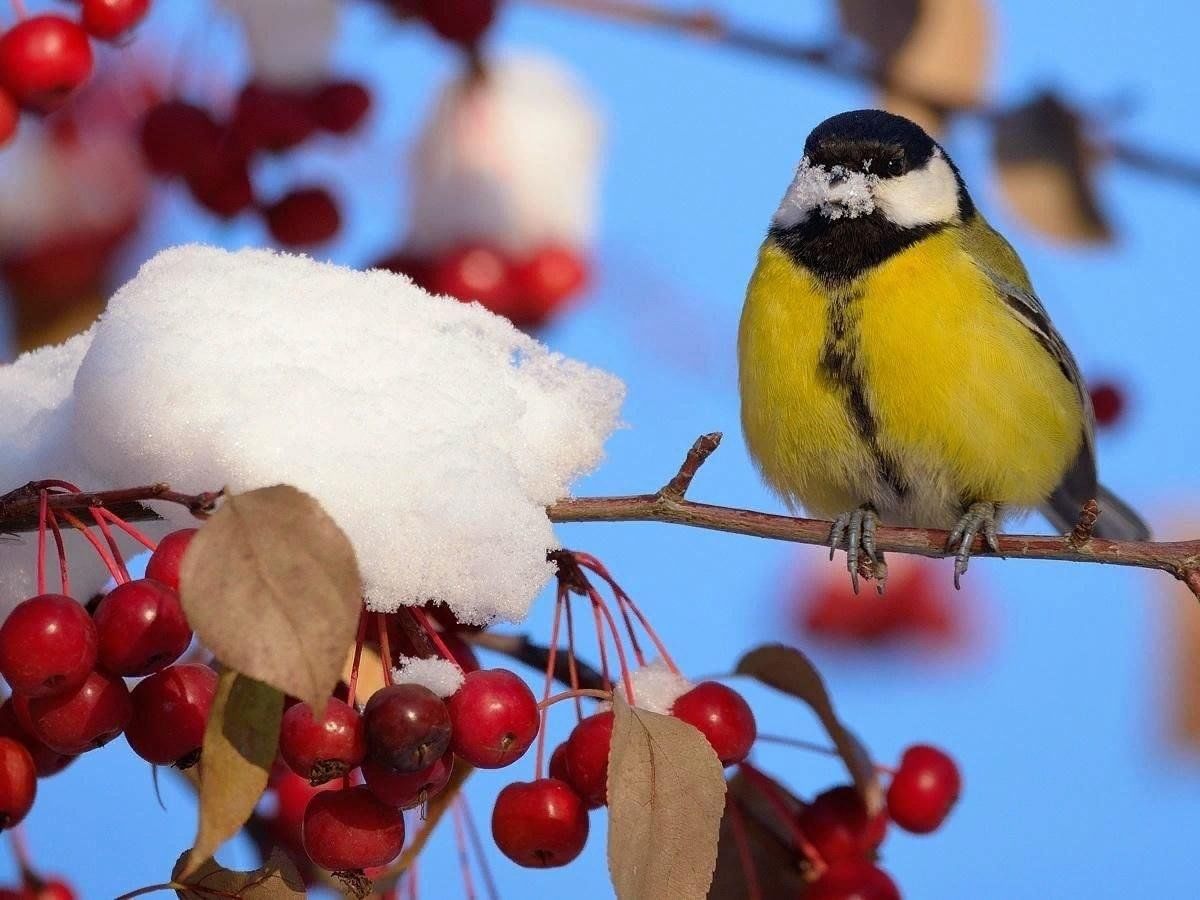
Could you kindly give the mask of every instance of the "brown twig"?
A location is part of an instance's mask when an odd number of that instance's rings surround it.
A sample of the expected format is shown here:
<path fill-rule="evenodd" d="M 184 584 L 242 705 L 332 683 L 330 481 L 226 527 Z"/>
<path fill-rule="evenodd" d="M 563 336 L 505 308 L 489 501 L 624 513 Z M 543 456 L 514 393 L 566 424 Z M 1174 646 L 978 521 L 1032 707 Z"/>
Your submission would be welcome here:
<path fill-rule="evenodd" d="M 51 509 L 69 511 L 105 508 L 126 521 L 140 521 L 157 520 L 161 518 L 156 512 L 143 504 L 149 501 L 170 502 L 185 506 L 198 518 L 204 518 L 213 511 L 222 491 L 188 494 L 173 491 L 167 483 L 157 484 L 99 492 L 59 492 L 49 494 L 48 505 Z M 0 496 L 0 532 L 14 533 L 36 531 L 38 526 L 39 482 L 32 482 Z"/>
<path fill-rule="evenodd" d="M 549 660 L 549 648 L 532 642 L 527 636 L 518 634 L 505 634 L 483 631 L 476 633 L 463 632 L 459 635 L 472 644 L 504 655 L 544 673 Z M 602 689 L 605 683 L 602 675 L 592 667 L 576 659 L 577 682 L 581 689 Z M 557 655 L 554 674 L 556 680 L 566 685 L 572 684 L 568 654 L 561 653 Z"/>
<path fill-rule="evenodd" d="M 638 521 L 666 523 L 820 546 L 828 544 L 832 526 L 830 521 L 781 515 L 695 502 L 667 495 L 664 488 L 654 493 L 629 496 L 569 498 L 551 505 L 547 511 L 550 520 L 557 523 Z M 998 555 L 989 551 L 978 538 L 972 555 L 1096 563 L 1164 570 L 1184 582 L 1200 600 L 1200 540 L 1172 542 L 1115 541 L 1092 537 L 1082 546 L 1074 546 L 1069 536 L 1000 535 Z M 949 534 L 946 530 L 880 526 L 876 533 L 876 547 L 881 551 L 941 558 L 952 554 L 946 549 Z"/>

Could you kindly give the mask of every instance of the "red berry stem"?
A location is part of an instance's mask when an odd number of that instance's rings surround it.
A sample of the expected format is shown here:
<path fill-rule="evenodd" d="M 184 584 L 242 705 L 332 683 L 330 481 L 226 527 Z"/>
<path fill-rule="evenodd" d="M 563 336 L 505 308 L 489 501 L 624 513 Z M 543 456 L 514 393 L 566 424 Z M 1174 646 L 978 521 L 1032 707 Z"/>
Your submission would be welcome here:
<path fill-rule="evenodd" d="M 457 798 L 451 803 L 454 826 L 455 840 L 460 868 L 463 878 L 465 900 L 476 900 L 468 847 L 460 800 Z"/>
<path fill-rule="evenodd" d="M 443 658 L 456 666 L 461 673 L 462 668 L 453 654 L 442 639 L 439 632 L 433 626 L 424 610 L 416 606 L 412 606 L 408 610 L 414 619 L 428 635 L 438 652 Z"/>
<path fill-rule="evenodd" d="M 71 596 L 69 570 L 63 536 L 56 516 L 53 510 L 48 510 L 48 521 L 54 538 L 58 560 L 61 587 L 61 591 L 64 595 Z"/>
<path fill-rule="evenodd" d="M 394 683 L 392 670 L 393 662 L 387 628 L 387 620 L 386 613 L 376 613 L 376 620 L 383 672 L 383 678 L 385 686 L 390 686 Z"/>
<path fill-rule="evenodd" d="M 499 893 L 488 860 L 488 855 L 484 846 L 467 798 L 465 793 L 459 792 L 457 799 L 462 808 L 468 835 L 477 860 L 489 900 L 499 900 Z"/>
<path fill-rule="evenodd" d="M 349 705 L 354 709 L 358 709 L 356 698 L 356 692 L 362 653 L 365 641 L 369 617 L 367 612 L 364 608 L 360 613 L 358 628 L 356 638 L 355 650 L 352 665 L 347 697 Z"/>
<path fill-rule="evenodd" d="M 407 888 L 408 900 L 419 900 L 418 892 L 419 870 L 419 856 L 413 858 L 412 862 L 408 871 Z"/>
<path fill-rule="evenodd" d="M 98 510 L 94 509 L 90 513 L 106 541 L 112 557 L 123 577 L 117 579 L 117 583 L 121 584 L 130 580 L 129 573 L 122 554 L 108 523 Z"/>
<path fill-rule="evenodd" d="M 130 537 L 150 551 L 157 549 L 157 542 L 150 538 L 141 531 L 111 511 L 102 507 L 97 507 L 94 512 L 119 528 Z"/>
<path fill-rule="evenodd" d="M 77 529 L 92 546 L 114 579 L 119 584 L 128 580 L 127 574 L 123 575 L 121 571 L 109 556 L 107 550 L 92 533 L 85 523 L 65 509 L 58 512 L 71 526 Z"/>
<path fill-rule="evenodd" d="M 566 587 L 560 583 L 557 588 L 555 607 L 548 649 L 543 698 L 544 703 L 549 700 L 556 670 L 557 653 L 563 608 L 566 603 Z M 535 779 L 544 778 L 545 744 L 549 706 L 540 706 L 540 719 L 535 760 Z"/>
<path fill-rule="evenodd" d="M 631 706 L 635 704 L 635 697 L 632 685 L 631 674 L 618 628 L 609 608 L 598 592 L 585 578 L 588 595 L 596 612 L 599 628 L 599 617 L 601 613 L 607 621 L 616 649 L 627 700 Z"/>
<path fill-rule="evenodd" d="M 730 824 L 730 828 L 737 851 L 740 865 L 745 880 L 747 900 L 762 900 L 757 870 L 754 864 L 745 824 L 744 816 L 740 807 L 740 800 L 727 793 L 725 805 L 725 814 Z"/>
<path fill-rule="evenodd" d="M 824 859 L 807 838 L 792 812 L 782 798 L 780 790 L 776 782 L 748 763 L 742 762 L 738 769 L 756 787 L 784 825 L 790 832 L 797 847 L 811 863 L 815 874 L 819 877 L 827 867 Z"/>
<path fill-rule="evenodd" d="M 46 593 L 45 565 L 46 535 L 46 529 L 48 509 L 48 491 L 42 489 L 39 493 L 39 505 L 36 558 L 36 580 L 37 594 L 42 595 Z"/>
<path fill-rule="evenodd" d="M 599 575 L 610 587 L 628 621 L 627 609 L 634 614 L 651 640 L 660 656 L 673 674 L 681 674 L 680 670 L 647 618 L 633 600 L 597 558 L 587 553 L 576 552 L 575 555 L 580 564 Z M 631 633 L 631 642 L 636 649 L 637 644 Z M 644 664 L 639 652 L 639 664 Z"/>
<path fill-rule="evenodd" d="M 546 698 L 537 705 L 540 710 L 545 710 L 557 703 L 568 699 L 588 697 L 610 702 L 613 696 L 612 691 L 586 688 L 564 691 Z"/>
<path fill-rule="evenodd" d="M 11 0 L 11 4 L 16 18 L 18 21 L 22 21 L 28 18 L 28 13 L 23 0 Z"/>
<path fill-rule="evenodd" d="M 567 629 L 567 642 L 569 683 L 572 690 L 579 690 L 580 682 L 575 649 L 575 637 L 572 606 L 570 602 L 570 592 L 561 583 L 559 589 L 562 593 Z M 577 721 L 581 721 L 583 717 L 581 698 L 576 697 L 575 702 Z"/>
<path fill-rule="evenodd" d="M 12 845 L 14 856 L 22 873 L 29 873 L 34 872 L 23 824 L 18 824 L 9 829 L 9 835 Z"/>

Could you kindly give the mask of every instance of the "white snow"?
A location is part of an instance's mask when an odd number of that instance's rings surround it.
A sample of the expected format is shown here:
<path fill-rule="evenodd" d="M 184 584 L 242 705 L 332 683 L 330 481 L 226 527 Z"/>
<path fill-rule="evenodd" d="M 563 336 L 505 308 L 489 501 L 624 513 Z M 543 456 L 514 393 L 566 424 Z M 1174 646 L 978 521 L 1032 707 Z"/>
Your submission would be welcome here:
<path fill-rule="evenodd" d="M 453 695 L 465 681 L 463 671 L 454 663 L 440 657 L 425 658 L 400 656 L 400 666 L 393 668 L 393 682 L 398 683 L 414 683 L 426 687 L 440 697 L 447 698 Z"/>
<path fill-rule="evenodd" d="M 634 705 L 642 709 L 668 716 L 677 698 L 696 686 L 682 675 L 671 671 L 663 660 L 655 660 L 642 667 L 634 669 L 629 673 L 634 696 Z M 617 679 L 613 690 L 624 693 L 623 680 Z M 607 701 L 599 704 L 599 708 L 609 708 Z"/>
<path fill-rule="evenodd" d="M 516 253 L 528 252 L 544 242 L 585 248 L 594 234 L 598 168 L 603 127 L 600 115 L 573 75 L 558 62 L 539 56 L 522 55 L 490 61 L 486 77 L 481 82 L 464 75 L 445 87 L 418 141 L 412 160 L 409 247 L 419 253 L 435 253 L 465 242 L 484 240 Z"/>
<path fill-rule="evenodd" d="M 166 481 L 186 493 L 226 486 L 233 492 L 290 482 L 318 498 L 355 545 L 371 609 L 386 610 L 436 597 L 467 622 L 523 618 L 534 596 L 553 574 L 544 552 L 558 545 L 543 507 L 568 492 L 572 480 L 595 466 L 616 420 L 624 388 L 618 379 L 548 350 L 480 306 L 429 296 L 403 277 L 382 271 L 361 272 L 266 250 L 227 251 L 191 245 L 159 253 L 111 299 L 108 310 L 93 330 L 61 347 L 28 354 L 0 371 L 0 483 L 14 487 L 36 478 L 63 476 L 93 490 Z M 3 587 L 10 603 L 34 565 L 32 541 L 4 549 Z M 192 521 L 178 506 L 161 505 L 174 527 Z"/>
<path fill-rule="evenodd" d="M 878 176 L 836 165 L 830 168 L 811 164 L 808 157 L 804 157 L 775 215 L 775 223 L 786 227 L 805 221 L 817 210 L 828 219 L 854 218 L 871 213 L 876 208 L 872 191 L 874 186 L 880 183 Z"/>
<path fill-rule="evenodd" d="M 337 36 L 339 0 L 222 0 L 223 4 L 239 18 L 256 78 L 260 82 L 281 88 L 306 88 L 324 80 L 328 73 L 331 48 Z"/>

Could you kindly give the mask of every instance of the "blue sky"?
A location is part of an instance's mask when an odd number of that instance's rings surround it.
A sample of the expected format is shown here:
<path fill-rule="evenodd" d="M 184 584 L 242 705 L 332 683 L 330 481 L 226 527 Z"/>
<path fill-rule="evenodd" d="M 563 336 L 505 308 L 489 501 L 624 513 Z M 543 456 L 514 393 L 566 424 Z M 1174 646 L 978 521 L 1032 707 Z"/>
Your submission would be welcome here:
<path fill-rule="evenodd" d="M 1194 833 L 1200 821 L 1200 757 L 1177 757 L 1160 742 L 1158 694 L 1171 606 L 1181 602 L 1164 575 L 1053 563 L 980 560 L 971 567 L 972 603 L 986 603 L 987 651 L 965 662 L 932 662 L 901 655 L 840 657 L 816 651 L 844 717 L 884 762 L 912 741 L 927 740 L 949 748 L 965 770 L 965 795 L 946 828 L 926 839 L 893 833 L 883 859 L 908 897 L 930 900 L 1042 897 L 1195 896 Z M 608 460 L 580 492 L 633 493 L 658 486 L 700 432 L 723 430 L 727 441 L 694 484 L 694 497 L 737 506 L 779 509 L 750 466 L 738 429 L 733 339 L 742 293 L 759 242 L 811 126 L 831 113 L 872 103 L 868 91 L 797 68 L 666 36 L 606 25 L 517 3 L 498 32 L 498 47 L 538 47 L 574 65 L 610 116 L 597 283 L 586 302 L 544 336 L 553 347 L 614 371 L 628 382 L 627 427 L 611 440 Z M 1198 496 L 1194 334 L 1200 325 L 1195 288 L 1185 283 L 1200 223 L 1197 194 L 1148 176 L 1112 168 L 1101 176 L 1102 195 L 1120 234 L 1116 245 L 1098 250 L 1055 249 L 1023 229 L 1000 207 L 980 130 L 967 123 L 946 139 L 980 205 L 1021 250 L 1042 297 L 1088 374 L 1116 376 L 1133 391 L 1133 412 L 1125 427 L 1100 441 L 1102 477 L 1145 511 L 1160 530 L 1184 528 L 1188 501 Z M 1157 5 L 1154 16 L 1133 17 L 1123 2 L 1052 4 L 1022 0 L 998 5 L 997 99 L 1015 99 L 1050 85 L 1097 109 L 1127 104 L 1117 130 L 1154 147 L 1200 160 L 1193 7 L 1178 0 Z M 726 670 L 743 650 L 777 632 L 777 597 L 798 556 L 810 566 L 824 565 L 821 551 L 664 526 L 619 524 L 564 527 L 563 541 L 599 555 L 647 609 L 682 665 L 693 674 Z M 185 793 L 163 778 L 165 813 L 157 807 L 148 770 L 118 741 L 43 784 L 28 826 L 36 857 L 99 899 L 164 878 L 194 832 L 193 811 Z M 358 11 L 339 50 L 345 69 L 377 84 L 381 107 L 367 145 L 343 155 L 314 153 L 279 171 L 329 175 L 347 190 L 354 225 L 329 253 L 340 262 L 365 263 L 396 240 L 403 187 L 396 147 L 408 139 L 452 59 L 421 33 L 380 30 L 380 18 Z M 583 859 L 565 870 L 528 874 L 493 854 L 503 896 L 609 897 L 600 814 Z M 763 0 L 721 5 L 746 21 L 806 38 L 831 26 L 827 5 Z M 835 764 L 791 751 L 761 751 L 761 765 L 810 794 L 842 778 Z M 234 246 L 263 240 L 253 223 L 219 230 L 171 203 L 158 240 L 206 239 Z M 763 730 L 816 738 L 819 728 L 803 708 L 750 688 Z M 422 894 L 435 898 L 460 896 L 451 838 L 443 834 L 430 849 Z M 503 782 L 530 777 L 531 761 L 479 778 L 470 795 L 481 820 Z M 195 2 L 162 13 L 148 34 L 169 42 L 199 13 Z M 219 29 L 203 29 L 206 52 L 232 75 L 239 69 Z M 364 162 L 382 162 L 378 179 L 353 183 Z M 534 634 L 548 634 L 545 601 L 529 625 Z M 246 862 L 245 848 L 234 843 L 224 859 Z"/>

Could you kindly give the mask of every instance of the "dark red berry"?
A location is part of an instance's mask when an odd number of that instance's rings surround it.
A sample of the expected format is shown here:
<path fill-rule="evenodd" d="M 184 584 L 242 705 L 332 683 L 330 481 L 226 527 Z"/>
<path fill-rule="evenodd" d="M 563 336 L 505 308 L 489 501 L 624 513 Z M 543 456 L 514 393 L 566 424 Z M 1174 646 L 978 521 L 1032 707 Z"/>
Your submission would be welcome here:
<path fill-rule="evenodd" d="M 481 669 L 478 660 L 471 646 L 456 632 L 445 632 L 440 635 L 442 641 L 446 646 L 454 660 L 465 673 L 471 673 Z"/>
<path fill-rule="evenodd" d="M 447 702 L 453 729 L 451 747 L 456 755 L 478 768 L 501 768 L 514 762 L 524 754 L 537 736 L 540 718 L 536 699 L 527 684 L 513 672 L 503 669 L 473 671 L 467 674 L 461 686 Z"/>
<path fill-rule="evenodd" d="M 382 801 L 399 809 L 407 809 L 422 805 L 441 791 L 449 781 L 454 765 L 454 754 L 448 751 L 432 765 L 415 773 L 399 773 L 370 759 L 364 762 L 361 771 L 367 787 Z"/>
<path fill-rule="evenodd" d="M 570 784 L 566 759 L 566 744 L 565 742 L 554 749 L 551 755 L 548 766 L 548 773 L 551 778 L 555 778 L 564 782 Z"/>
<path fill-rule="evenodd" d="M 1097 425 L 1101 427 L 1109 427 L 1117 424 L 1122 419 L 1126 406 L 1126 399 L 1124 390 L 1117 384 L 1105 381 L 1096 383 L 1090 386 L 1089 391 Z"/>
<path fill-rule="evenodd" d="M 614 717 L 612 711 L 603 711 L 583 719 L 574 728 L 565 745 L 564 757 L 568 783 L 590 808 L 595 808 L 605 805 L 607 801 L 607 781 Z"/>
<path fill-rule="evenodd" d="M 388 686 L 377 691 L 367 702 L 363 715 L 366 731 L 368 752 L 375 761 L 402 773 L 413 773 L 427 768 L 445 753 L 451 741 L 451 720 L 444 702 L 429 689 L 417 684 L 408 683 Z"/>
<path fill-rule="evenodd" d="M 295 855 L 303 855 L 302 829 L 305 809 L 313 796 L 322 792 L 342 789 L 342 782 L 331 782 L 318 786 L 311 786 L 308 781 L 288 770 L 285 765 L 280 765 L 281 774 L 272 775 L 271 784 L 276 802 L 274 811 L 265 820 L 273 838 Z"/>
<path fill-rule="evenodd" d="M 454 250 L 435 262 L 428 274 L 426 287 L 431 293 L 449 295 L 465 302 L 477 300 L 486 308 L 500 315 L 509 315 L 513 308 L 515 296 L 510 264 L 501 250 L 485 245 L 470 245 Z"/>
<path fill-rule="evenodd" d="M 269 231 L 276 241 L 287 247 L 307 246 L 322 243 L 331 239 L 338 233 L 341 225 L 341 217 L 336 201 L 327 190 L 317 187 L 294 189 L 277 202 L 266 208 L 264 212 Z"/>
<path fill-rule="evenodd" d="M 32 807 L 35 798 L 37 777 L 34 762 L 28 750 L 20 743 L 9 738 L 0 738 L 0 831 L 12 827 L 23 820 Z"/>
<path fill-rule="evenodd" d="M 957 766 L 949 756 L 938 748 L 926 745 L 914 745 L 905 750 L 897 770 L 893 776 L 887 794 L 887 806 L 889 815 L 896 824 L 908 831 L 919 834 L 929 833 L 940 827 L 958 799 L 961 789 L 961 778 Z"/>
<path fill-rule="evenodd" d="M 254 202 L 253 186 L 251 182 L 247 162 L 244 157 L 229 151 L 221 151 L 202 160 L 197 168 L 187 173 L 186 180 L 191 195 L 198 204 L 219 218 L 230 219 L 249 208 Z"/>
<path fill-rule="evenodd" d="M 476 45 L 488 30 L 495 16 L 498 0 L 414 0 L 415 11 L 440 35 L 447 40 L 469 47 Z"/>
<path fill-rule="evenodd" d="M 295 147 L 311 137 L 318 127 L 309 109 L 308 99 L 304 93 L 251 82 L 244 87 L 238 98 L 231 127 L 236 145 L 243 153 L 252 154 L 260 150 L 279 152 Z"/>
<path fill-rule="evenodd" d="M 34 892 L 23 900 L 77 900 L 77 894 L 63 879 L 55 878 L 47 879 L 39 879 L 39 883 Z"/>
<path fill-rule="evenodd" d="M 0 147 L 5 146 L 16 134 L 19 122 L 19 108 L 11 95 L 4 88 L 0 86 Z"/>
<path fill-rule="evenodd" d="M 403 846 L 405 834 L 403 814 L 397 809 L 381 801 L 364 786 L 318 793 L 310 800 L 304 814 L 303 841 L 305 851 L 315 864 L 330 871 L 358 870 L 368 867 L 385 865 L 399 854 Z"/>
<path fill-rule="evenodd" d="M 82 0 L 81 23 L 88 34 L 101 40 L 112 41 L 122 36 L 139 24 L 146 14 L 150 5 L 150 0 Z"/>
<path fill-rule="evenodd" d="M 288 765 L 296 774 L 309 779 L 312 784 L 317 785 L 344 775 L 364 761 L 366 751 L 364 722 L 357 710 L 340 700 L 330 697 L 320 720 L 316 719 L 308 703 L 298 703 L 288 709 L 282 720 L 279 751 Z"/>
<path fill-rule="evenodd" d="M 383 269 L 405 275 L 417 285 L 423 287 L 427 287 L 433 267 L 432 261 L 426 258 L 416 256 L 401 250 L 375 262 L 372 268 Z"/>
<path fill-rule="evenodd" d="M 145 575 L 168 586 L 177 591 L 179 590 L 179 572 L 184 553 L 197 531 L 194 527 L 170 532 L 159 541 L 146 566 Z"/>
<path fill-rule="evenodd" d="M 565 246 L 549 245 L 538 249 L 533 255 L 513 266 L 513 279 L 516 293 L 520 296 L 521 321 L 516 324 L 535 328 L 542 324 L 569 298 L 581 290 L 587 282 L 589 274 L 587 264 L 579 252 Z"/>
<path fill-rule="evenodd" d="M 893 881 L 887 874 L 865 859 L 847 859 L 832 864 L 803 894 L 805 900 L 901 900 L 901 896 Z"/>
<path fill-rule="evenodd" d="M 492 831 L 495 842 L 504 854 L 519 865 L 532 868 L 549 868 L 563 866 L 575 859 L 583 849 L 589 832 L 589 818 L 584 802 L 566 783 L 554 778 L 546 778 L 530 782 L 517 782 L 504 787 L 497 796 L 492 817 Z"/>
<path fill-rule="evenodd" d="M 370 94 L 364 86 L 356 82 L 346 81 L 326 84 L 313 93 L 308 105 L 309 114 L 318 127 L 326 131 L 337 134 L 346 134 L 357 128 L 370 108 L 371 100 Z"/>
<path fill-rule="evenodd" d="M 49 748 L 31 733 L 22 723 L 17 715 L 13 699 L 10 697 L 0 704 L 0 737 L 6 737 L 17 741 L 26 747 L 34 761 L 37 777 L 43 778 L 60 772 L 76 758 L 74 756 L 61 754 Z"/>
<path fill-rule="evenodd" d="M 132 717 L 132 703 L 128 689 L 120 677 L 97 671 L 90 674 L 81 686 L 69 693 L 28 699 L 15 695 L 18 717 L 36 737 L 52 749 L 63 754 L 74 755 L 103 746 L 121 733 Z"/>
<path fill-rule="evenodd" d="M 9 615 L 0 628 L 0 670 L 14 692 L 30 697 L 46 696 L 70 691 L 82 684 L 94 667 L 97 657 L 97 635 L 95 626 L 85 609 L 71 598 L 63 595 L 43 594 L 22 602 Z"/>
<path fill-rule="evenodd" d="M 204 167 L 206 161 L 218 153 L 224 134 L 207 110 L 179 100 L 169 100 L 150 108 L 143 118 L 140 137 L 143 153 L 151 170 L 162 175 L 187 175 L 198 171 Z M 160 547 L 172 536 L 169 535 L 160 542 Z M 194 533 L 195 529 L 183 530 Z"/>
<path fill-rule="evenodd" d="M 84 30 L 74 22 L 57 15 L 37 15 L 19 22 L 0 37 L 0 86 L 6 89 L 21 107 L 46 113 L 62 105 L 69 94 L 81 86 L 92 73 L 93 57 L 90 42 Z"/>
<path fill-rule="evenodd" d="M 192 637 L 178 594 L 172 589 L 154 579 L 142 578 L 116 586 L 99 604 L 94 618 L 98 636 L 98 658 L 100 666 L 110 673 L 126 676 L 144 676 L 163 669 L 179 658 L 190 644 Z"/>
<path fill-rule="evenodd" d="M 207 721 L 217 689 L 218 675 L 205 665 L 186 664 L 169 667 L 140 681 L 131 692 L 133 712 L 125 731 L 126 738 L 134 752 L 147 761 L 157 765 L 173 765 L 185 769 L 198 760 Z"/>
<path fill-rule="evenodd" d="M 882 841 L 885 833 L 887 820 L 883 811 L 869 819 L 865 802 L 854 787 L 843 785 L 828 790 L 817 796 L 799 815 L 797 825 L 825 863 L 832 863 L 839 860 L 869 858 Z"/>
<path fill-rule="evenodd" d="M 741 762 L 746 758 L 757 736 L 756 722 L 750 707 L 738 692 L 720 683 L 709 681 L 701 683 L 676 699 L 671 712 L 673 716 L 694 726 L 704 734 L 723 765 L 728 766 Z"/>

